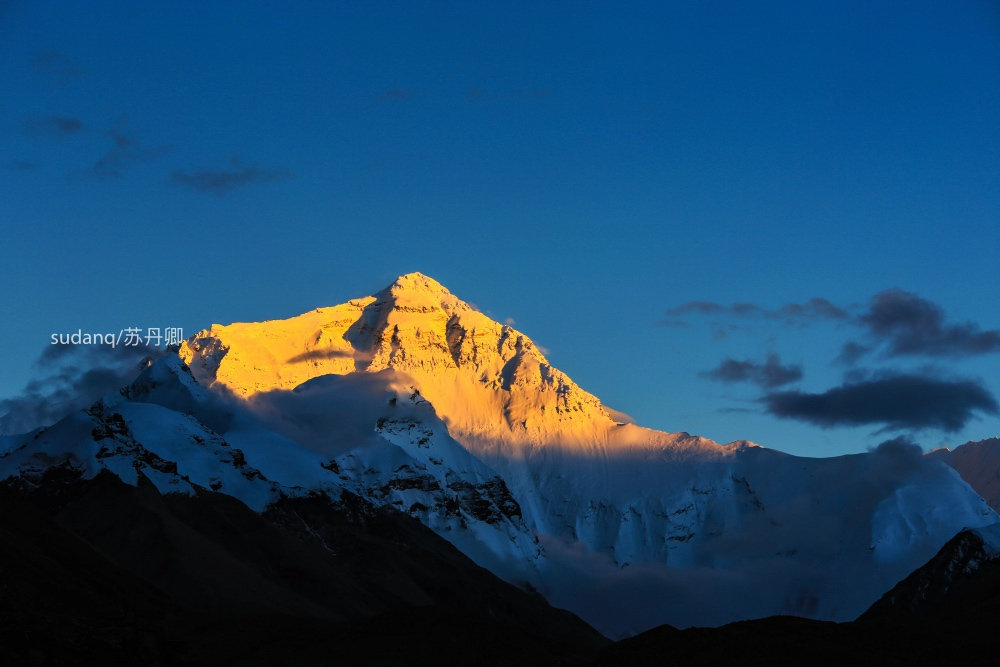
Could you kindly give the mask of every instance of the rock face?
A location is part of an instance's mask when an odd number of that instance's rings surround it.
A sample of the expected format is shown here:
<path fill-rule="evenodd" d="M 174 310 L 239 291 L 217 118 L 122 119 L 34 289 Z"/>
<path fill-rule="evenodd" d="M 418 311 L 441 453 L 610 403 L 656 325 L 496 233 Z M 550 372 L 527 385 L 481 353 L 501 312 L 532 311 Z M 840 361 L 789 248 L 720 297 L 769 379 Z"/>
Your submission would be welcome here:
<path fill-rule="evenodd" d="M 855 617 L 962 528 L 986 526 L 999 519 L 952 469 L 897 442 L 867 454 L 824 459 L 798 458 L 741 441 L 723 445 L 685 433 L 663 433 L 624 422 L 550 363 L 526 335 L 489 319 L 425 275 L 407 274 L 377 294 L 284 320 L 210 327 L 181 344 L 178 354 L 159 360 L 119 394 L 36 434 L 6 441 L 0 456 L 0 477 L 27 480 L 53 466 L 65 465 L 89 479 L 106 469 L 132 485 L 148 478 L 160 492 L 194 496 L 205 489 L 219 490 L 263 513 L 283 499 L 321 494 L 335 501 L 346 495 L 414 517 L 482 566 L 512 582 L 531 584 L 556 605 L 572 609 L 611 637 L 660 625 L 711 625 L 777 613 L 840 621 Z"/>
<path fill-rule="evenodd" d="M 181 345 L 180 355 L 192 368 L 196 379 L 209 386 L 220 385 L 242 397 L 277 389 L 290 390 L 310 379 L 327 374 L 342 375 L 356 371 L 375 372 L 391 369 L 412 379 L 448 424 L 450 433 L 464 443 L 469 440 L 520 446 L 559 443 L 585 446 L 607 441 L 607 434 L 618 426 L 596 397 L 582 390 L 563 373 L 550 365 L 531 339 L 511 327 L 495 322 L 462 301 L 433 279 L 416 272 L 399 277 L 391 286 L 373 296 L 351 300 L 339 306 L 321 308 L 287 320 L 214 326 L 197 334 Z"/>

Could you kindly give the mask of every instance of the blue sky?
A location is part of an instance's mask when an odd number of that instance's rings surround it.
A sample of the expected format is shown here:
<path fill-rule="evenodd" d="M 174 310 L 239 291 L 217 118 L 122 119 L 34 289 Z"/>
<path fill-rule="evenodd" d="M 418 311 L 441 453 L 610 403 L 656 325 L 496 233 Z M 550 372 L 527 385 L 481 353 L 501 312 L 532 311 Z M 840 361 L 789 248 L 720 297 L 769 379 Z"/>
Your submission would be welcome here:
<path fill-rule="evenodd" d="M 744 438 L 803 455 L 859 452 L 889 437 L 906 434 L 927 448 L 998 435 L 1000 230 L 1000 11 L 994 2 L 961 2 L 565 3 L 116 3 L 10 2 L 0 5 L 0 281 L 0 343 L 4 352 L 0 397 L 14 397 L 48 371 L 35 362 L 54 332 L 178 326 L 190 334 L 213 323 L 283 317 L 376 291 L 404 272 L 422 271 L 502 321 L 506 317 L 550 351 L 550 360 L 608 404 L 657 429 L 690 431 L 721 441 Z M 784 309 L 825 298 L 842 316 Z M 849 340 L 871 349 L 851 364 L 836 361 Z M 924 409 L 899 409 L 912 387 L 931 402 Z"/>

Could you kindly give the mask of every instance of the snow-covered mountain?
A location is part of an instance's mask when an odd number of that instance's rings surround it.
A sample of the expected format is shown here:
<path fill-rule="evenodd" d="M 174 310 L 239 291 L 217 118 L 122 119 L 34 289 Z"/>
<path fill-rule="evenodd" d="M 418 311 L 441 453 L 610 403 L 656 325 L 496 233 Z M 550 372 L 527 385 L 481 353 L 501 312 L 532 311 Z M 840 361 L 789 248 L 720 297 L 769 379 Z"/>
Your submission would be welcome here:
<path fill-rule="evenodd" d="M 928 457 L 940 460 L 955 468 L 964 480 L 984 498 L 994 511 L 1000 511 L 1000 438 L 995 437 L 979 441 L 969 442 L 952 449 L 946 447 L 933 450 L 927 453 Z"/>
<path fill-rule="evenodd" d="M 0 479 L 18 475 L 27 483 L 45 467 L 68 464 L 91 475 L 105 468 L 130 482 L 140 470 L 165 491 L 208 487 L 234 496 L 259 511 L 278 498 L 320 492 L 335 498 L 346 491 L 412 515 L 481 564 L 510 581 L 532 584 L 557 606 L 568 607 L 611 636 L 659 625 L 704 625 L 782 613 L 838 620 L 853 618 L 962 529 L 993 524 L 999 518 L 952 469 L 903 444 L 891 441 L 868 454 L 821 459 L 795 457 L 742 441 L 722 445 L 684 433 L 663 433 L 628 423 L 552 365 L 526 335 L 490 319 L 423 274 L 407 274 L 379 293 L 284 320 L 214 326 L 194 335 L 120 393 L 45 430 L 9 441 L 0 460 Z"/>

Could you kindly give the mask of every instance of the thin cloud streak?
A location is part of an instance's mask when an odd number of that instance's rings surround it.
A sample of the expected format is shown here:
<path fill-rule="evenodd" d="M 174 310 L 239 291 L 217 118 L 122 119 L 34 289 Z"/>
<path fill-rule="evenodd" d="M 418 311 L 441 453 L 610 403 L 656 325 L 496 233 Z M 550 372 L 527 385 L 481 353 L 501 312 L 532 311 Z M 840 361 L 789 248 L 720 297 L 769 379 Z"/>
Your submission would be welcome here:
<path fill-rule="evenodd" d="M 754 303 L 738 302 L 726 305 L 710 301 L 690 301 L 665 311 L 667 317 L 660 323 L 667 326 L 688 326 L 684 318 L 711 316 L 737 319 L 754 318 L 783 321 L 789 324 L 802 324 L 822 320 L 848 320 L 851 316 L 846 310 L 823 298 L 815 297 L 803 303 L 790 303 L 775 309 L 767 309 Z"/>
<path fill-rule="evenodd" d="M 32 69 L 37 73 L 59 84 L 64 85 L 83 75 L 84 70 L 75 64 L 63 53 L 50 49 L 43 49 L 37 53 L 32 62 Z"/>
<path fill-rule="evenodd" d="M 552 90 L 546 88 L 496 91 L 489 91 L 478 88 L 472 88 L 467 91 L 466 96 L 467 100 L 474 103 L 487 102 L 507 101 L 530 100 L 540 100 L 548 98 L 552 96 Z"/>
<path fill-rule="evenodd" d="M 102 180 L 117 180 L 122 178 L 126 169 L 132 165 L 146 163 L 156 160 L 168 151 L 166 147 L 152 148 L 142 145 L 139 139 L 126 133 L 118 128 L 107 131 L 107 136 L 112 140 L 113 144 L 94 164 L 90 170 L 91 175 Z"/>
<path fill-rule="evenodd" d="M 377 97 L 377 101 L 384 102 L 398 102 L 411 100 L 416 96 L 416 92 L 412 90 L 400 88 L 392 88 L 384 91 Z"/>
<path fill-rule="evenodd" d="M 20 172 L 33 171 L 39 167 L 36 163 L 24 160 L 16 160 L 9 160 L 3 163 L 3 167 L 5 171 Z"/>
<path fill-rule="evenodd" d="M 77 134 L 83 130 L 83 122 L 76 118 L 67 116 L 46 116 L 44 117 L 29 119 L 24 122 L 24 129 L 29 135 L 36 136 L 46 136 L 58 138 L 70 135 Z"/>
<path fill-rule="evenodd" d="M 169 180 L 171 184 L 192 189 L 201 192 L 221 197 L 236 189 L 255 184 L 272 182 L 288 178 L 292 175 L 285 170 L 263 169 L 253 165 L 244 165 L 234 158 L 231 163 L 231 168 L 227 170 L 202 170 L 191 172 L 176 170 L 171 173 Z"/>

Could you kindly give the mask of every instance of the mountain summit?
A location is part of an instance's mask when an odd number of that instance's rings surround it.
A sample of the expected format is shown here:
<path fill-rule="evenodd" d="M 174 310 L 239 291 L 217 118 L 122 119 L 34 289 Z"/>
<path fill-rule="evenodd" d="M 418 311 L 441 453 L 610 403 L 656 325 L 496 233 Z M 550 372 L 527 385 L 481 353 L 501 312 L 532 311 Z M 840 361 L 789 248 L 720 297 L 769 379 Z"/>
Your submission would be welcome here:
<path fill-rule="evenodd" d="M 399 276 L 393 284 L 375 294 L 285 320 L 212 326 L 181 345 L 180 354 L 203 385 L 223 387 L 242 397 L 273 390 L 288 390 L 321 375 L 391 370 L 408 379 L 434 406 L 455 438 L 478 451 L 500 444 L 517 449 L 538 444 L 591 449 L 664 436 L 618 422 L 596 397 L 580 388 L 567 375 L 551 365 L 529 337 L 510 326 L 497 323 L 451 293 L 443 285 L 419 272 Z"/>

